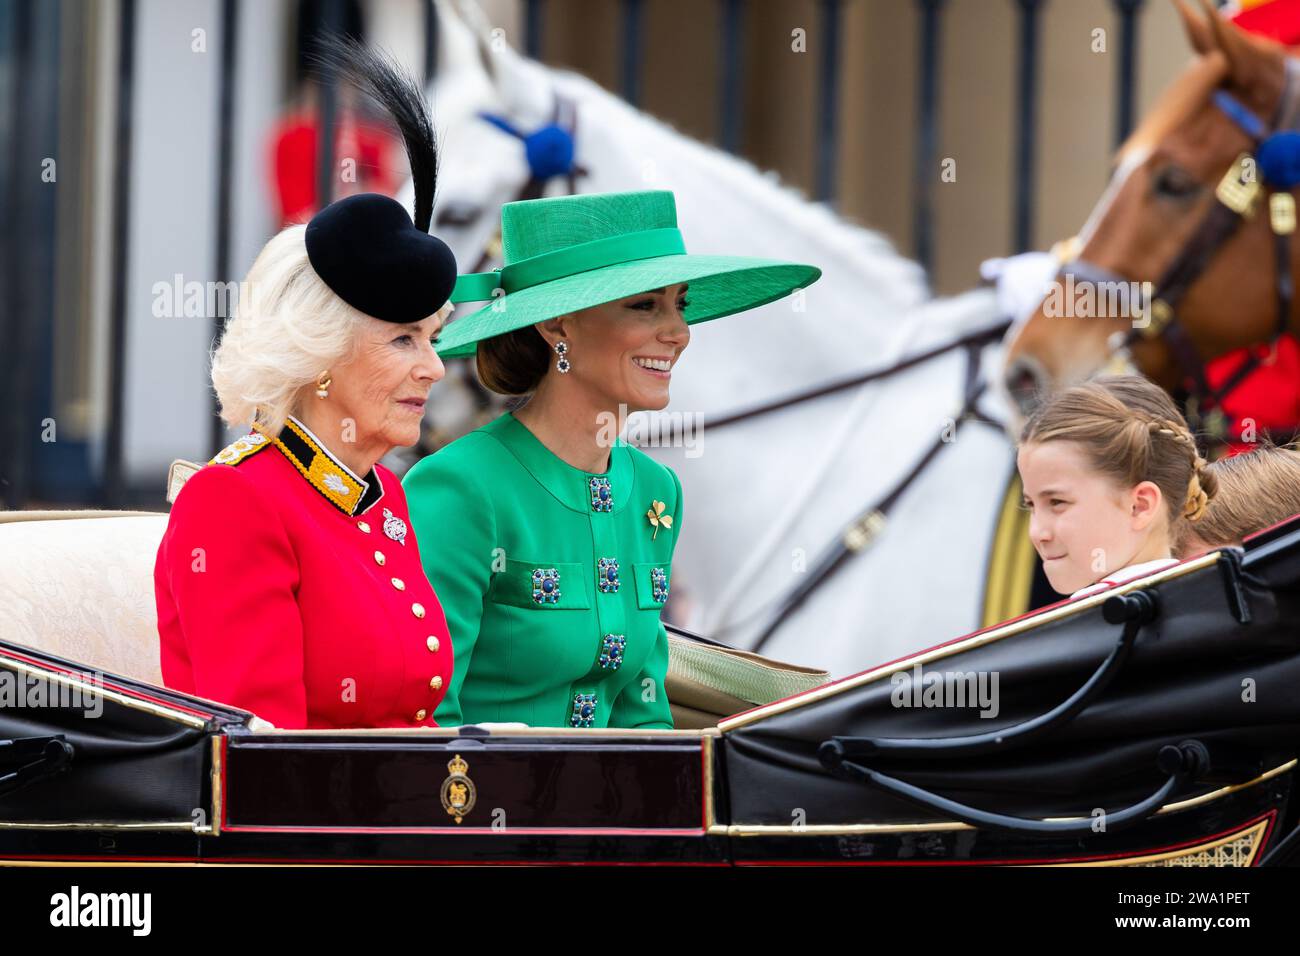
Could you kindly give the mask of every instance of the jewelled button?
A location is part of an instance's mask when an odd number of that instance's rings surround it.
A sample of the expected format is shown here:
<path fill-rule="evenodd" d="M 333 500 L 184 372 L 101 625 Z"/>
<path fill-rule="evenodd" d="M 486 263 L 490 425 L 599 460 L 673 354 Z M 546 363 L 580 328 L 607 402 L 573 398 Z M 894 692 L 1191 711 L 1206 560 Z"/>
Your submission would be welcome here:
<path fill-rule="evenodd" d="M 619 589 L 619 561 L 614 558 L 598 558 L 598 588 L 601 593 L 616 593 Z"/>
<path fill-rule="evenodd" d="M 594 477 L 589 479 L 589 485 L 592 510 L 598 512 L 612 512 L 613 504 L 612 488 L 609 478 Z"/>
<path fill-rule="evenodd" d="M 415 722 L 420 722 L 426 719 L 428 715 L 428 711 L 424 709 L 420 709 L 415 713 L 414 718 Z"/>
<path fill-rule="evenodd" d="M 367 522 L 363 521 L 359 521 L 357 524 L 358 529 L 365 533 L 370 533 L 370 526 Z"/>
<path fill-rule="evenodd" d="M 429 636 L 426 641 L 426 645 L 429 651 L 436 653 L 440 647 L 439 639 L 435 636 Z"/>
<path fill-rule="evenodd" d="M 603 640 L 598 664 L 604 669 L 617 670 L 621 665 L 626 644 L 626 636 L 619 634 L 605 634 Z"/>
<path fill-rule="evenodd" d="M 666 599 L 669 593 L 669 587 L 666 573 L 663 568 L 655 568 L 651 569 L 652 595 L 654 602 L 663 603 Z"/>
<path fill-rule="evenodd" d="M 573 701 L 573 707 L 570 722 L 572 727 L 593 727 L 595 710 L 597 702 L 597 694 L 575 694 Z"/>
<path fill-rule="evenodd" d="M 441 676 L 436 675 L 430 679 L 429 685 L 432 690 L 436 691 L 442 688 L 443 684 L 443 680 Z"/>
<path fill-rule="evenodd" d="M 547 569 L 535 568 L 532 574 L 532 598 L 536 604 L 554 604 L 559 601 L 561 594 L 559 586 L 559 571 L 554 568 Z"/>
<path fill-rule="evenodd" d="M 379 566 L 383 566 L 385 564 L 386 558 L 384 554 L 380 551 L 374 551 L 374 560 Z"/>
<path fill-rule="evenodd" d="M 414 616 L 418 619 L 423 619 L 425 616 L 425 609 L 421 603 L 412 603 L 411 609 Z"/>
<path fill-rule="evenodd" d="M 394 588 L 400 591 L 405 590 L 405 584 L 403 580 L 394 576 L 391 580 L 391 582 Z"/>

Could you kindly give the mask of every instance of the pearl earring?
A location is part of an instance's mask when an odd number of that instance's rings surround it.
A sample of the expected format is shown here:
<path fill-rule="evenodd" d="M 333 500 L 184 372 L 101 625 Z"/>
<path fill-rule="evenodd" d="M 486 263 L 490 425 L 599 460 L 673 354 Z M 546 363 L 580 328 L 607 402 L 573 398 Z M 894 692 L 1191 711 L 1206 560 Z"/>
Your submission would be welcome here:
<path fill-rule="evenodd" d="M 318 378 L 316 391 L 316 395 L 321 399 L 325 399 L 328 394 L 328 389 L 332 382 L 332 378 L 326 369 Z"/>
<path fill-rule="evenodd" d="M 568 373 L 571 368 L 571 364 L 567 356 L 568 350 L 568 346 L 567 342 L 561 341 L 557 341 L 554 346 L 554 350 L 559 357 L 556 363 L 557 371 L 562 374 Z"/>

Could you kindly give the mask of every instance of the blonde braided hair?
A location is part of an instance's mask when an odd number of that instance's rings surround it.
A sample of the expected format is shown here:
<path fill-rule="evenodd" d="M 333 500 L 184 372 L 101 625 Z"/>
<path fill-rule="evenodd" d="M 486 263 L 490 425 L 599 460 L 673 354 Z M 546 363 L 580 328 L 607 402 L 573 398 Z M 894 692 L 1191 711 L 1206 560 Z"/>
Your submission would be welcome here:
<path fill-rule="evenodd" d="M 1295 447 L 1278 447 L 1267 441 L 1247 452 L 1220 459 L 1206 466 L 1205 476 L 1214 483 L 1216 490 L 1212 502 L 1195 526 L 1185 521 L 1179 528 L 1178 554 L 1183 557 L 1197 549 L 1241 544 L 1244 537 L 1300 513 L 1300 450 Z"/>
<path fill-rule="evenodd" d="M 1207 461 L 1201 454 L 1188 426 L 1181 420 L 1177 422 L 1166 419 L 1148 419 L 1148 430 L 1150 435 L 1167 437 L 1183 448 L 1189 457 L 1191 465 L 1181 517 L 1193 522 L 1198 521 L 1204 516 L 1210 499 L 1217 490 L 1217 482 L 1213 474 L 1206 474 Z M 1208 492 L 1203 486 L 1202 477 L 1211 487 Z"/>
<path fill-rule="evenodd" d="M 1217 490 L 1217 481 L 1197 447 L 1195 438 L 1167 393 L 1139 375 L 1104 376 L 1064 390 L 1039 409 L 1027 423 L 1021 435 L 1021 444 L 1065 439 L 1079 444 L 1093 467 L 1127 489 L 1147 480 L 1159 486 L 1167 505 L 1171 529 L 1183 520 L 1199 521 Z"/>

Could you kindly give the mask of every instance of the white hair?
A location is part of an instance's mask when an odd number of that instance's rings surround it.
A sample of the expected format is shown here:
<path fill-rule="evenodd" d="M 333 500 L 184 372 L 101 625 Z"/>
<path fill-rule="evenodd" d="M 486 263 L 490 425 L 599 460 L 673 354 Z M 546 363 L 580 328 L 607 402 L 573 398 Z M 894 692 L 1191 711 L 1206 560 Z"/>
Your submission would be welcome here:
<path fill-rule="evenodd" d="M 211 377 L 220 405 L 222 419 L 233 427 L 248 426 L 254 421 L 272 435 L 279 433 L 289 415 L 296 413 L 306 387 L 314 385 L 333 366 L 348 363 L 356 356 L 368 317 L 344 301 L 325 284 L 310 265 L 305 244 L 305 224 L 283 229 L 263 247 L 240 287 L 238 299 L 211 360 Z M 435 314 L 445 319 L 455 306 L 448 301 Z"/>

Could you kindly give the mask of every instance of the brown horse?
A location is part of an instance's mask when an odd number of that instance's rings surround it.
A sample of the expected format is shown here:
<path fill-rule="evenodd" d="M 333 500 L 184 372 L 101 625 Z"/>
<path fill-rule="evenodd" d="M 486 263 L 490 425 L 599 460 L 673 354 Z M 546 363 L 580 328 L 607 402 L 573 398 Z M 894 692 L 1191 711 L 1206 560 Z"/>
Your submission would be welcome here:
<path fill-rule="evenodd" d="M 1151 283 L 1155 293 L 1137 310 L 1114 310 L 1100 317 L 1087 309 L 1061 310 L 1062 296 L 1049 296 L 1009 338 L 1004 367 L 1005 385 L 1023 415 L 1056 390 L 1126 361 L 1174 394 L 1198 399 L 1197 377 L 1204 383 L 1204 364 L 1216 357 L 1298 328 L 1295 297 L 1279 296 L 1278 283 L 1295 274 L 1300 245 L 1277 239 L 1286 226 L 1271 218 L 1267 187 L 1248 197 L 1255 173 L 1253 156 L 1258 139 L 1247 132 L 1253 121 L 1256 134 L 1296 125 L 1300 99 L 1300 60 L 1289 63 L 1287 48 L 1249 35 L 1223 20 L 1203 1 L 1205 19 L 1175 0 L 1196 57 L 1117 152 L 1110 184 L 1074 243 L 1078 257 L 1061 268 L 1072 277 L 1071 288 L 1107 280 Z M 1225 208 L 1233 203 L 1243 207 L 1237 214 Z"/>

